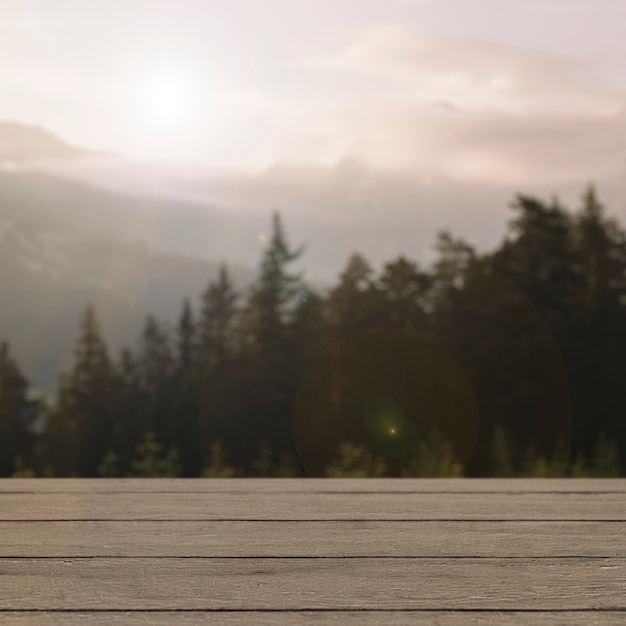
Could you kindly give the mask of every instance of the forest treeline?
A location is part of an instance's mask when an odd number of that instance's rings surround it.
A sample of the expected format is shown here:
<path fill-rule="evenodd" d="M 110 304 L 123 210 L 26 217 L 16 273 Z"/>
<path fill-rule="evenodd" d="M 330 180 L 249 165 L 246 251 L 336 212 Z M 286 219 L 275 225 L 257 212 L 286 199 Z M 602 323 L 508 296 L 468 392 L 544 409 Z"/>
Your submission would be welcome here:
<path fill-rule="evenodd" d="M 591 186 L 573 211 L 554 199 L 546 201 L 525 195 L 515 197 L 507 233 L 497 249 L 485 254 L 447 232 L 438 235 L 435 260 L 426 268 L 401 255 L 376 272 L 362 255 L 353 253 L 332 289 L 316 292 L 294 268 L 305 250 L 292 247 L 276 213 L 254 284 L 242 294 L 235 289 L 225 266 L 196 302 L 183 302 L 179 319 L 169 324 L 149 315 L 137 344 L 114 356 L 106 346 L 93 306 L 84 311 L 75 347 L 73 367 L 61 377 L 53 399 L 36 399 L 6 342 L 0 346 L 0 476 L 9 476 L 511 476 L 615 476 L 626 473 L 626 232 L 608 216 Z"/>

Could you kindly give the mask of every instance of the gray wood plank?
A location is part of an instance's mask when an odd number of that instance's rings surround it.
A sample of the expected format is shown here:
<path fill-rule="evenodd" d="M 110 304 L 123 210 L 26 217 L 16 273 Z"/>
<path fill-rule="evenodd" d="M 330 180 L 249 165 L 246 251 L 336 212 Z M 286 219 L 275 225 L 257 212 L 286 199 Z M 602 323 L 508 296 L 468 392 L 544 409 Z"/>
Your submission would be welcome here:
<path fill-rule="evenodd" d="M 88 493 L 63 494 L 55 493 L 0 494 L 0 520 L 87 520 L 91 519 L 114 520 L 152 519 L 173 520 L 249 519 L 268 520 L 334 520 L 338 519 L 373 520 L 442 520 L 446 519 L 505 520 L 549 519 L 608 520 L 626 521 L 626 495 L 613 493 L 569 494 L 541 493 L 498 494 L 494 493 L 443 494 L 363 493 L 348 494 L 338 493 L 292 493 L 287 495 L 256 493 L 198 493 L 191 495 L 183 493 L 143 493 L 140 497 L 132 493 L 119 492 L 98 494 Z"/>
<path fill-rule="evenodd" d="M 0 561 L 0 606 L 5 609 L 126 609 L 245 609 L 249 610 L 356 609 L 488 610 L 617 609 L 626 611 L 626 559 L 384 559 L 363 559 L 136 559 L 116 560 L 34 559 L 4 560 Z"/>
<path fill-rule="evenodd" d="M 57 625 L 76 626 L 86 624 L 90 626 L 144 626 L 148 624 L 156 626 L 170 626 L 174 624 L 185 626 L 197 626 L 209 623 L 229 624 L 253 624 L 257 626 L 286 626 L 344 624 L 348 626 L 407 626 L 431 624 L 443 626 L 504 626 L 524 624 L 539 626 L 567 625 L 576 626 L 623 626 L 626 616 L 623 612 L 596 611 L 541 612 L 452 612 L 448 611 L 426 612 L 393 612 L 389 611 L 371 612 L 360 611 L 354 612 L 223 612 L 217 613 L 195 612 L 191 613 L 175 612 L 137 612 L 99 613 L 95 612 L 63 613 L 0 613 L 0 620 L 4 626 L 53 626 Z"/>
<path fill-rule="evenodd" d="M 565 492 L 570 493 L 626 493 L 626 479 L 132 479 L 0 479 L 0 493 L 13 492 L 55 492 L 72 493 L 143 492 L 236 493 L 243 492 L 262 493 L 339 492 L 350 493 L 359 492 L 382 493 L 518 493 L 522 492 L 537 493 Z"/>
<path fill-rule="evenodd" d="M 477 556 L 494 557 L 554 557 L 573 556 L 596 557 L 626 557 L 626 524 L 548 522 L 476 523 L 454 522 L 313 522 L 300 521 L 280 523 L 253 522 L 62 522 L 0 523 L 0 557 L 86 557 L 107 556 L 128 557 L 191 556 L 214 557 L 304 557 L 362 556 L 431 557 Z"/>
<path fill-rule="evenodd" d="M 2 480 L 0 486 L 0 584 L 0 622 L 19 625 L 34 624 L 198 623 L 202 622 L 280 624 L 322 623 L 375 624 L 439 623 L 443 624 L 582 623 L 626 623 L 626 480 L 286 480 Z M 87 609 L 93 612 L 63 613 L 62 609 Z M 301 609 L 324 609 L 318 613 Z"/>

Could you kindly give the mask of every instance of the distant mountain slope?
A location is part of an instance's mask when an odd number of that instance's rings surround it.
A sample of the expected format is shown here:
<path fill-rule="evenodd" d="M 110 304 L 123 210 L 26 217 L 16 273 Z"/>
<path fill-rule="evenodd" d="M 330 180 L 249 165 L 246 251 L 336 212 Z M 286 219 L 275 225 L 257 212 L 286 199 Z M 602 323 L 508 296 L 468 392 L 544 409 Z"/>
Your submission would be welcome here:
<path fill-rule="evenodd" d="M 206 258 L 211 252 L 211 220 L 208 216 L 191 218 L 180 215 L 182 240 L 194 240 L 200 249 L 203 236 L 204 260 L 158 247 L 159 240 L 176 239 L 177 215 L 175 202 L 166 212 L 165 206 L 30 174 L 0 174 L 0 341 L 8 339 L 30 380 L 43 390 L 53 388 L 60 370 L 68 366 L 80 316 L 88 302 L 94 303 L 107 341 L 114 351 L 136 340 L 147 313 L 175 322 L 184 296 L 195 302 L 208 283 L 216 277 L 221 257 Z M 228 264 L 234 280 L 242 289 L 251 281 L 252 272 L 241 265 Z"/>
<path fill-rule="evenodd" d="M 162 251 L 205 258 L 240 262 L 245 265 L 256 265 L 261 247 L 258 240 L 259 226 L 235 212 L 200 203 L 112 191 L 87 184 L 33 171 L 0 172 L 0 216 L 10 217 L 35 230 L 48 232 L 52 230 L 60 236 L 73 238 L 140 242 Z M 257 223 L 267 226 L 270 222 L 270 209 L 258 215 Z"/>
<path fill-rule="evenodd" d="M 10 121 L 1 121 L 0 126 L 0 164 L 13 163 L 17 164 L 29 161 L 42 160 L 58 160 L 78 158 L 82 156 L 89 156 L 91 153 L 70 145 L 51 133 L 37 126 L 32 126 Z"/>

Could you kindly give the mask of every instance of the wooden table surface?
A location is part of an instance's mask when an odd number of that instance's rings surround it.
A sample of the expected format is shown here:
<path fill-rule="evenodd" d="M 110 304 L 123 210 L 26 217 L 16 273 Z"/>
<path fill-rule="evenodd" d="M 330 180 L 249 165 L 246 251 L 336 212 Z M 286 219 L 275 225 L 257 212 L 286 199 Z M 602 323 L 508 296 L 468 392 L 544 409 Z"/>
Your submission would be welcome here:
<path fill-rule="evenodd" d="M 626 480 L 550 480 L 299 479 L 149 480 L 0 479 L 0 624 L 11 626 L 38 624 L 227 624 L 452 624 L 626 624 Z"/>

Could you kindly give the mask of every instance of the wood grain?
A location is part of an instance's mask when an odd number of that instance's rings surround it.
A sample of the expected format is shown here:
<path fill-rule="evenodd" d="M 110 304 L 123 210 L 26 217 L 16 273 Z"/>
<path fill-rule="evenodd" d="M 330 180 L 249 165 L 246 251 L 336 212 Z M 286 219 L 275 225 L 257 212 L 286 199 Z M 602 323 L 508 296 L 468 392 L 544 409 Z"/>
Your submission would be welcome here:
<path fill-rule="evenodd" d="M 351 479 L 158 479 L 140 478 L 114 479 L 62 479 L 0 479 L 0 493 L 39 493 L 44 492 L 83 493 L 108 493 L 112 492 L 139 493 L 153 492 L 158 493 L 225 493 L 236 494 L 244 492 L 257 494 L 262 493 L 306 493 L 310 494 L 325 493 L 464 493 L 581 493 L 585 494 L 618 493 L 626 494 L 626 480 L 622 479 L 467 479 L 391 479 L 387 478 L 359 480 Z"/>
<path fill-rule="evenodd" d="M 379 611 L 269 612 L 250 611 L 234 612 L 99 612 L 28 612 L 18 613 L 12 612 L 0 613 L 0 620 L 4 626 L 50 626 L 60 624 L 67 626 L 144 626 L 148 624 L 156 626 L 197 626 L 213 623 L 228 625 L 253 624 L 257 626 L 298 626 L 303 625 L 322 626 L 339 624 L 349 626 L 411 626 L 420 625 L 473 626 L 517 626 L 521 624 L 532 624 L 538 626 L 591 626 L 623 626 L 626 614 L 618 611 L 568 611 L 561 612 L 544 611 L 522 612 L 489 612 L 413 611 L 401 612 Z"/>
<path fill-rule="evenodd" d="M 448 522 L 299 522 L 280 523 L 254 522 L 60 522 L 0 523 L 0 557 L 89 557 L 108 556 L 125 557 L 191 556 L 214 557 L 301 557 L 305 556 L 326 557 L 340 556 L 451 557 L 485 556 L 492 557 L 626 557 L 626 524 L 547 522 L 476 523 Z"/>
<path fill-rule="evenodd" d="M 401 493 L 318 493 L 296 492 L 285 494 L 243 493 L 144 493 L 139 497 L 133 493 L 43 493 L 0 494 L 0 520 L 233 520 L 448 520 L 452 519 L 477 520 L 603 520 L 626 521 L 626 494 L 617 493 L 459 493 L 447 497 L 434 493 L 409 494 Z"/>
<path fill-rule="evenodd" d="M 0 563 L 0 606 L 7 609 L 169 609 L 256 610 L 427 609 L 539 610 L 562 609 L 626 609 L 626 559 L 445 559 L 365 559 L 126 559 L 122 562 L 115 559 L 3 559 Z"/>
<path fill-rule="evenodd" d="M 450 624 L 626 624 L 626 480 L 425 480 L 421 479 L 339 480 L 138 480 L 0 480 L 0 623 L 14 626 L 65 624 L 197 624 L 209 621 L 227 624 Z"/>

